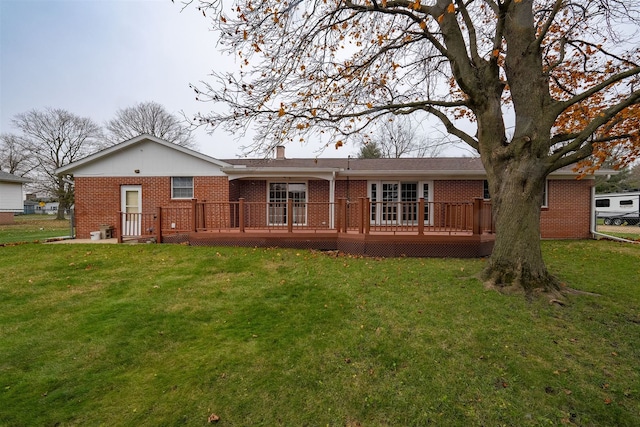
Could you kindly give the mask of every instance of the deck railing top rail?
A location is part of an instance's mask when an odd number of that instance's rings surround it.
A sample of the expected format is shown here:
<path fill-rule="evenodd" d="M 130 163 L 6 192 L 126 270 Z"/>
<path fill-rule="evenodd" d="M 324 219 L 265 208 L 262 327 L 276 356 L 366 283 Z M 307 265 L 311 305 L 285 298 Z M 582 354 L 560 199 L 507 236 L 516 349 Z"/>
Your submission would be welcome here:
<path fill-rule="evenodd" d="M 366 234 L 375 233 L 417 235 L 430 234 L 485 234 L 494 232 L 490 202 L 480 199 L 469 202 L 429 202 L 422 199 L 415 201 L 372 201 L 366 197 L 350 201 L 342 198 L 335 202 L 300 202 L 289 199 L 281 202 L 248 202 L 242 199 L 229 202 L 211 202 L 192 200 L 189 205 L 178 207 L 158 207 L 154 213 L 121 213 L 117 233 L 119 240 L 153 237 L 160 241 L 163 235 L 196 232 L 272 232 L 353 233 Z"/>

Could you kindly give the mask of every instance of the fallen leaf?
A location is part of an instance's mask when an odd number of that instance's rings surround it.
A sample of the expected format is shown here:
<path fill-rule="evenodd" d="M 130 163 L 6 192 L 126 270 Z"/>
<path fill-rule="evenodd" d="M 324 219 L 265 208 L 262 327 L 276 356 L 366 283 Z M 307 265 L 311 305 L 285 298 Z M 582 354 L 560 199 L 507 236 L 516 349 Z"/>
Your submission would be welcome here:
<path fill-rule="evenodd" d="M 220 419 L 221 418 L 217 415 L 213 413 L 208 417 L 208 422 L 210 423 L 214 423 L 219 421 Z"/>

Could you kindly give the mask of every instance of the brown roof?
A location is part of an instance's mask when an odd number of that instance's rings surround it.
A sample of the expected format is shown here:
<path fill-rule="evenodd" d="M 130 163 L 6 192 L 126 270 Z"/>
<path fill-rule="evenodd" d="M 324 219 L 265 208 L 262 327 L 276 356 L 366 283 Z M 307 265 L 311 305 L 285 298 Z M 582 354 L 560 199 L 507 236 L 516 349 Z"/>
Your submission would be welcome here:
<path fill-rule="evenodd" d="M 454 158 L 438 157 L 436 158 L 401 158 L 395 159 L 381 158 L 377 159 L 341 158 L 281 159 L 226 159 L 221 161 L 234 165 L 242 165 L 248 168 L 332 168 L 357 171 L 471 171 L 484 172 L 483 166 L 479 158 Z"/>

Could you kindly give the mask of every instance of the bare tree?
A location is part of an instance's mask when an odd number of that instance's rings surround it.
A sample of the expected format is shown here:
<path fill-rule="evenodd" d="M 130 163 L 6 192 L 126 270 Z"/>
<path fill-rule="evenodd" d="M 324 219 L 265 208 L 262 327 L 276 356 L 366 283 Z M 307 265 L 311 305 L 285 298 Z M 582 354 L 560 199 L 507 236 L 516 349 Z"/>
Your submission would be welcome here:
<path fill-rule="evenodd" d="M 195 143 L 188 123 L 169 113 L 161 104 L 151 101 L 139 103 L 132 107 L 118 110 L 115 118 L 107 122 L 105 126 L 108 133 L 106 138 L 112 145 L 138 136 L 142 134 L 148 134 L 185 147 L 194 147 Z"/>
<path fill-rule="evenodd" d="M 26 176 L 36 168 L 37 164 L 28 151 L 23 150 L 24 143 L 21 141 L 19 136 L 14 134 L 5 133 L 0 135 L 0 170 L 19 176 Z"/>
<path fill-rule="evenodd" d="M 74 198 L 73 184 L 69 176 L 58 175 L 54 172 L 59 168 L 82 158 L 99 148 L 102 137 L 102 129 L 90 119 L 77 116 L 65 110 L 48 108 L 43 111 L 33 110 L 15 116 L 12 121 L 13 125 L 23 133 L 18 139 L 23 150 L 32 158 L 36 165 L 33 171 L 36 179 L 45 191 L 57 199 L 59 203 L 57 219 L 64 219 L 64 213 L 73 204 Z"/>
<path fill-rule="evenodd" d="M 640 13 L 638 2 L 618 0 L 295 0 L 236 0 L 231 16 L 223 13 L 220 0 L 197 2 L 201 12 L 217 15 L 213 21 L 222 36 L 221 45 L 240 60 L 238 73 L 213 73 L 214 82 L 193 86 L 199 100 L 223 103 L 228 109 L 199 115 L 198 122 L 242 134 L 250 125 L 257 129 L 254 148 L 268 152 L 276 145 L 317 135 L 333 137 L 339 147 L 350 137 L 365 131 L 386 114 L 428 113 L 439 121 L 447 133 L 464 142 L 479 154 L 487 174 L 497 235 L 491 256 L 482 275 L 488 286 L 554 294 L 561 293 L 560 282 L 547 271 L 540 245 L 540 212 L 547 175 L 556 170 L 575 164 L 587 173 L 610 155 L 612 146 L 623 144 L 635 155 L 640 154 L 640 54 L 637 47 Z"/>
<path fill-rule="evenodd" d="M 443 143 L 439 142 L 434 142 L 418 132 L 416 127 L 407 116 L 392 116 L 385 120 L 380 120 L 375 126 L 371 135 L 365 135 L 360 138 L 356 136 L 359 140 L 360 148 L 359 154 L 371 155 L 377 150 L 382 158 L 421 157 L 435 157 L 440 153 L 443 147 Z"/>

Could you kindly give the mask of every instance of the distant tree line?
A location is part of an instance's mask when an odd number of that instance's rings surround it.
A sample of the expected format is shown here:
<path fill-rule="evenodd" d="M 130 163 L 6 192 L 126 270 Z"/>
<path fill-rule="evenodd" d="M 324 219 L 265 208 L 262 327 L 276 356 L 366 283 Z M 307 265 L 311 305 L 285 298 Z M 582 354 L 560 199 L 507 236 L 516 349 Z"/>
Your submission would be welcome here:
<path fill-rule="evenodd" d="M 634 166 L 622 169 L 616 173 L 606 176 L 596 176 L 596 193 L 600 194 L 605 193 L 614 193 L 634 191 L 640 191 L 640 163 Z"/>
<path fill-rule="evenodd" d="M 73 177 L 56 175 L 55 171 L 60 167 L 67 165 L 95 152 L 145 133 L 185 147 L 195 146 L 190 126 L 186 121 L 168 112 L 162 105 L 155 102 L 143 102 L 130 107 L 118 110 L 113 118 L 101 126 L 90 118 L 76 115 L 63 109 L 49 108 L 42 110 L 33 110 L 15 115 L 11 121 L 17 132 L 0 134 L 0 170 L 19 176 L 31 178 L 30 191 L 45 194 L 59 201 L 58 219 L 64 218 L 64 212 L 74 204 Z"/>

